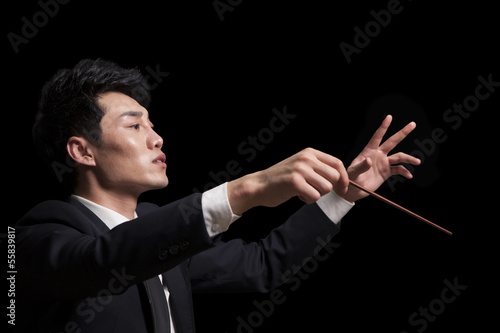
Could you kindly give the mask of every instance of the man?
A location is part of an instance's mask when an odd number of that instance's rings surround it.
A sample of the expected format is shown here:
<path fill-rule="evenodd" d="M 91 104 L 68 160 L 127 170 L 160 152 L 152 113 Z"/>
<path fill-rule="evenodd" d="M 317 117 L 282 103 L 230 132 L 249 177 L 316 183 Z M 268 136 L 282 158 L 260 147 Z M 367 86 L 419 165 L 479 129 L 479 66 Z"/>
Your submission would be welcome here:
<path fill-rule="evenodd" d="M 73 166 L 72 172 L 65 172 L 65 183 L 72 193 L 67 202 L 47 201 L 33 208 L 16 225 L 18 267 L 17 328 L 23 332 L 194 332 L 191 291 L 255 291 L 266 292 L 283 283 L 283 273 L 315 253 L 317 236 L 336 235 L 340 220 L 365 193 L 349 186 L 349 178 L 374 191 L 391 175 L 413 176 L 400 163 L 420 164 L 419 160 L 405 153 L 387 154 L 416 127 L 410 123 L 382 144 L 382 139 L 391 122 L 391 117 L 387 116 L 368 144 L 346 171 L 340 160 L 323 152 L 308 148 L 265 170 L 244 176 L 200 194 L 194 194 L 162 207 L 146 203 L 137 203 L 138 196 L 148 190 L 164 188 L 168 183 L 162 138 L 155 132 L 147 110 L 150 98 L 146 82 L 137 70 L 124 69 L 113 63 L 99 60 L 82 60 L 72 69 L 60 70 L 43 88 L 33 133 L 35 144 L 50 166 Z M 276 206 L 297 195 L 306 204 L 262 241 L 248 244 L 240 240 L 221 241 L 219 234 L 246 211 L 256 206 Z"/>

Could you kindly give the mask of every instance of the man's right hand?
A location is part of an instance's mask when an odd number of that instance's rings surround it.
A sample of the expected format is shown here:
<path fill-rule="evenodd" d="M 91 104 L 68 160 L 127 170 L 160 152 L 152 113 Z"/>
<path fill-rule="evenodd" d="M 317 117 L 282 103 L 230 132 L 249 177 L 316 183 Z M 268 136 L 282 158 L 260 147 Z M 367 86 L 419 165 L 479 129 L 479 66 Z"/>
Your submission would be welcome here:
<path fill-rule="evenodd" d="M 257 206 L 274 207 L 296 196 L 306 203 L 316 202 L 321 196 L 333 190 L 342 197 L 347 191 L 349 184 L 348 174 L 341 160 L 320 151 L 310 148 L 306 148 L 298 153 L 264 170 L 237 179 L 228 183 L 227 188 L 229 201 L 233 213 L 239 215 L 251 208 Z"/>

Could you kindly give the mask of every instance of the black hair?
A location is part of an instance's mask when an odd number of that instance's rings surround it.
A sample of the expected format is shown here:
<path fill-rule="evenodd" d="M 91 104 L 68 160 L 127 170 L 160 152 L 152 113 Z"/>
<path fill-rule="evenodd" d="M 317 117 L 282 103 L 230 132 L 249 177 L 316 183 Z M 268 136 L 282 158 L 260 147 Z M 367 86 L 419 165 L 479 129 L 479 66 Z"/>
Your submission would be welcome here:
<path fill-rule="evenodd" d="M 72 187 L 73 177 L 61 177 L 72 172 L 72 161 L 66 151 L 66 145 L 69 138 L 73 136 L 80 136 L 87 139 L 97 146 L 101 143 L 102 137 L 100 122 L 104 114 L 98 103 L 99 95 L 108 92 L 119 92 L 129 96 L 134 99 L 145 108 L 149 107 L 150 99 L 150 89 L 147 81 L 137 68 L 127 70 L 112 62 L 100 59 L 93 60 L 87 59 L 79 61 L 72 69 L 61 69 L 43 86 L 39 102 L 39 107 L 32 133 L 35 146 L 46 164 L 55 172 L 59 181 L 68 187 Z"/>

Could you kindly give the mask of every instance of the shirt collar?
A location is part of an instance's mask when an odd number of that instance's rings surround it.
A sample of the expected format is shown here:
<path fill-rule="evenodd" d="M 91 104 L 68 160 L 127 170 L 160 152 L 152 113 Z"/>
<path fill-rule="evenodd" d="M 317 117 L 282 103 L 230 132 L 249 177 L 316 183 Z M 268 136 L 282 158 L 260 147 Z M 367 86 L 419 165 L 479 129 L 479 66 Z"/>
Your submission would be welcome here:
<path fill-rule="evenodd" d="M 125 222 L 129 221 L 128 218 L 110 209 L 77 195 L 73 194 L 72 193 L 71 197 L 80 202 L 90 210 L 103 221 L 108 228 L 111 229 Z M 137 213 L 134 211 L 134 218 L 137 218 Z"/>

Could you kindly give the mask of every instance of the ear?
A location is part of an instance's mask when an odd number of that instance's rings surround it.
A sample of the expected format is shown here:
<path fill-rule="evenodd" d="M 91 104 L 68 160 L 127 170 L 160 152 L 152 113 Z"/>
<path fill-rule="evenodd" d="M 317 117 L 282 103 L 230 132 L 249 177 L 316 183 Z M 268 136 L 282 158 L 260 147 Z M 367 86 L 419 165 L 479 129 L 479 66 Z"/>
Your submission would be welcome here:
<path fill-rule="evenodd" d="M 92 166 L 96 166 L 95 159 L 93 153 L 93 145 L 89 141 L 82 137 L 73 136 L 68 139 L 66 147 L 68 153 L 71 158 L 76 162 L 83 165 Z"/>

